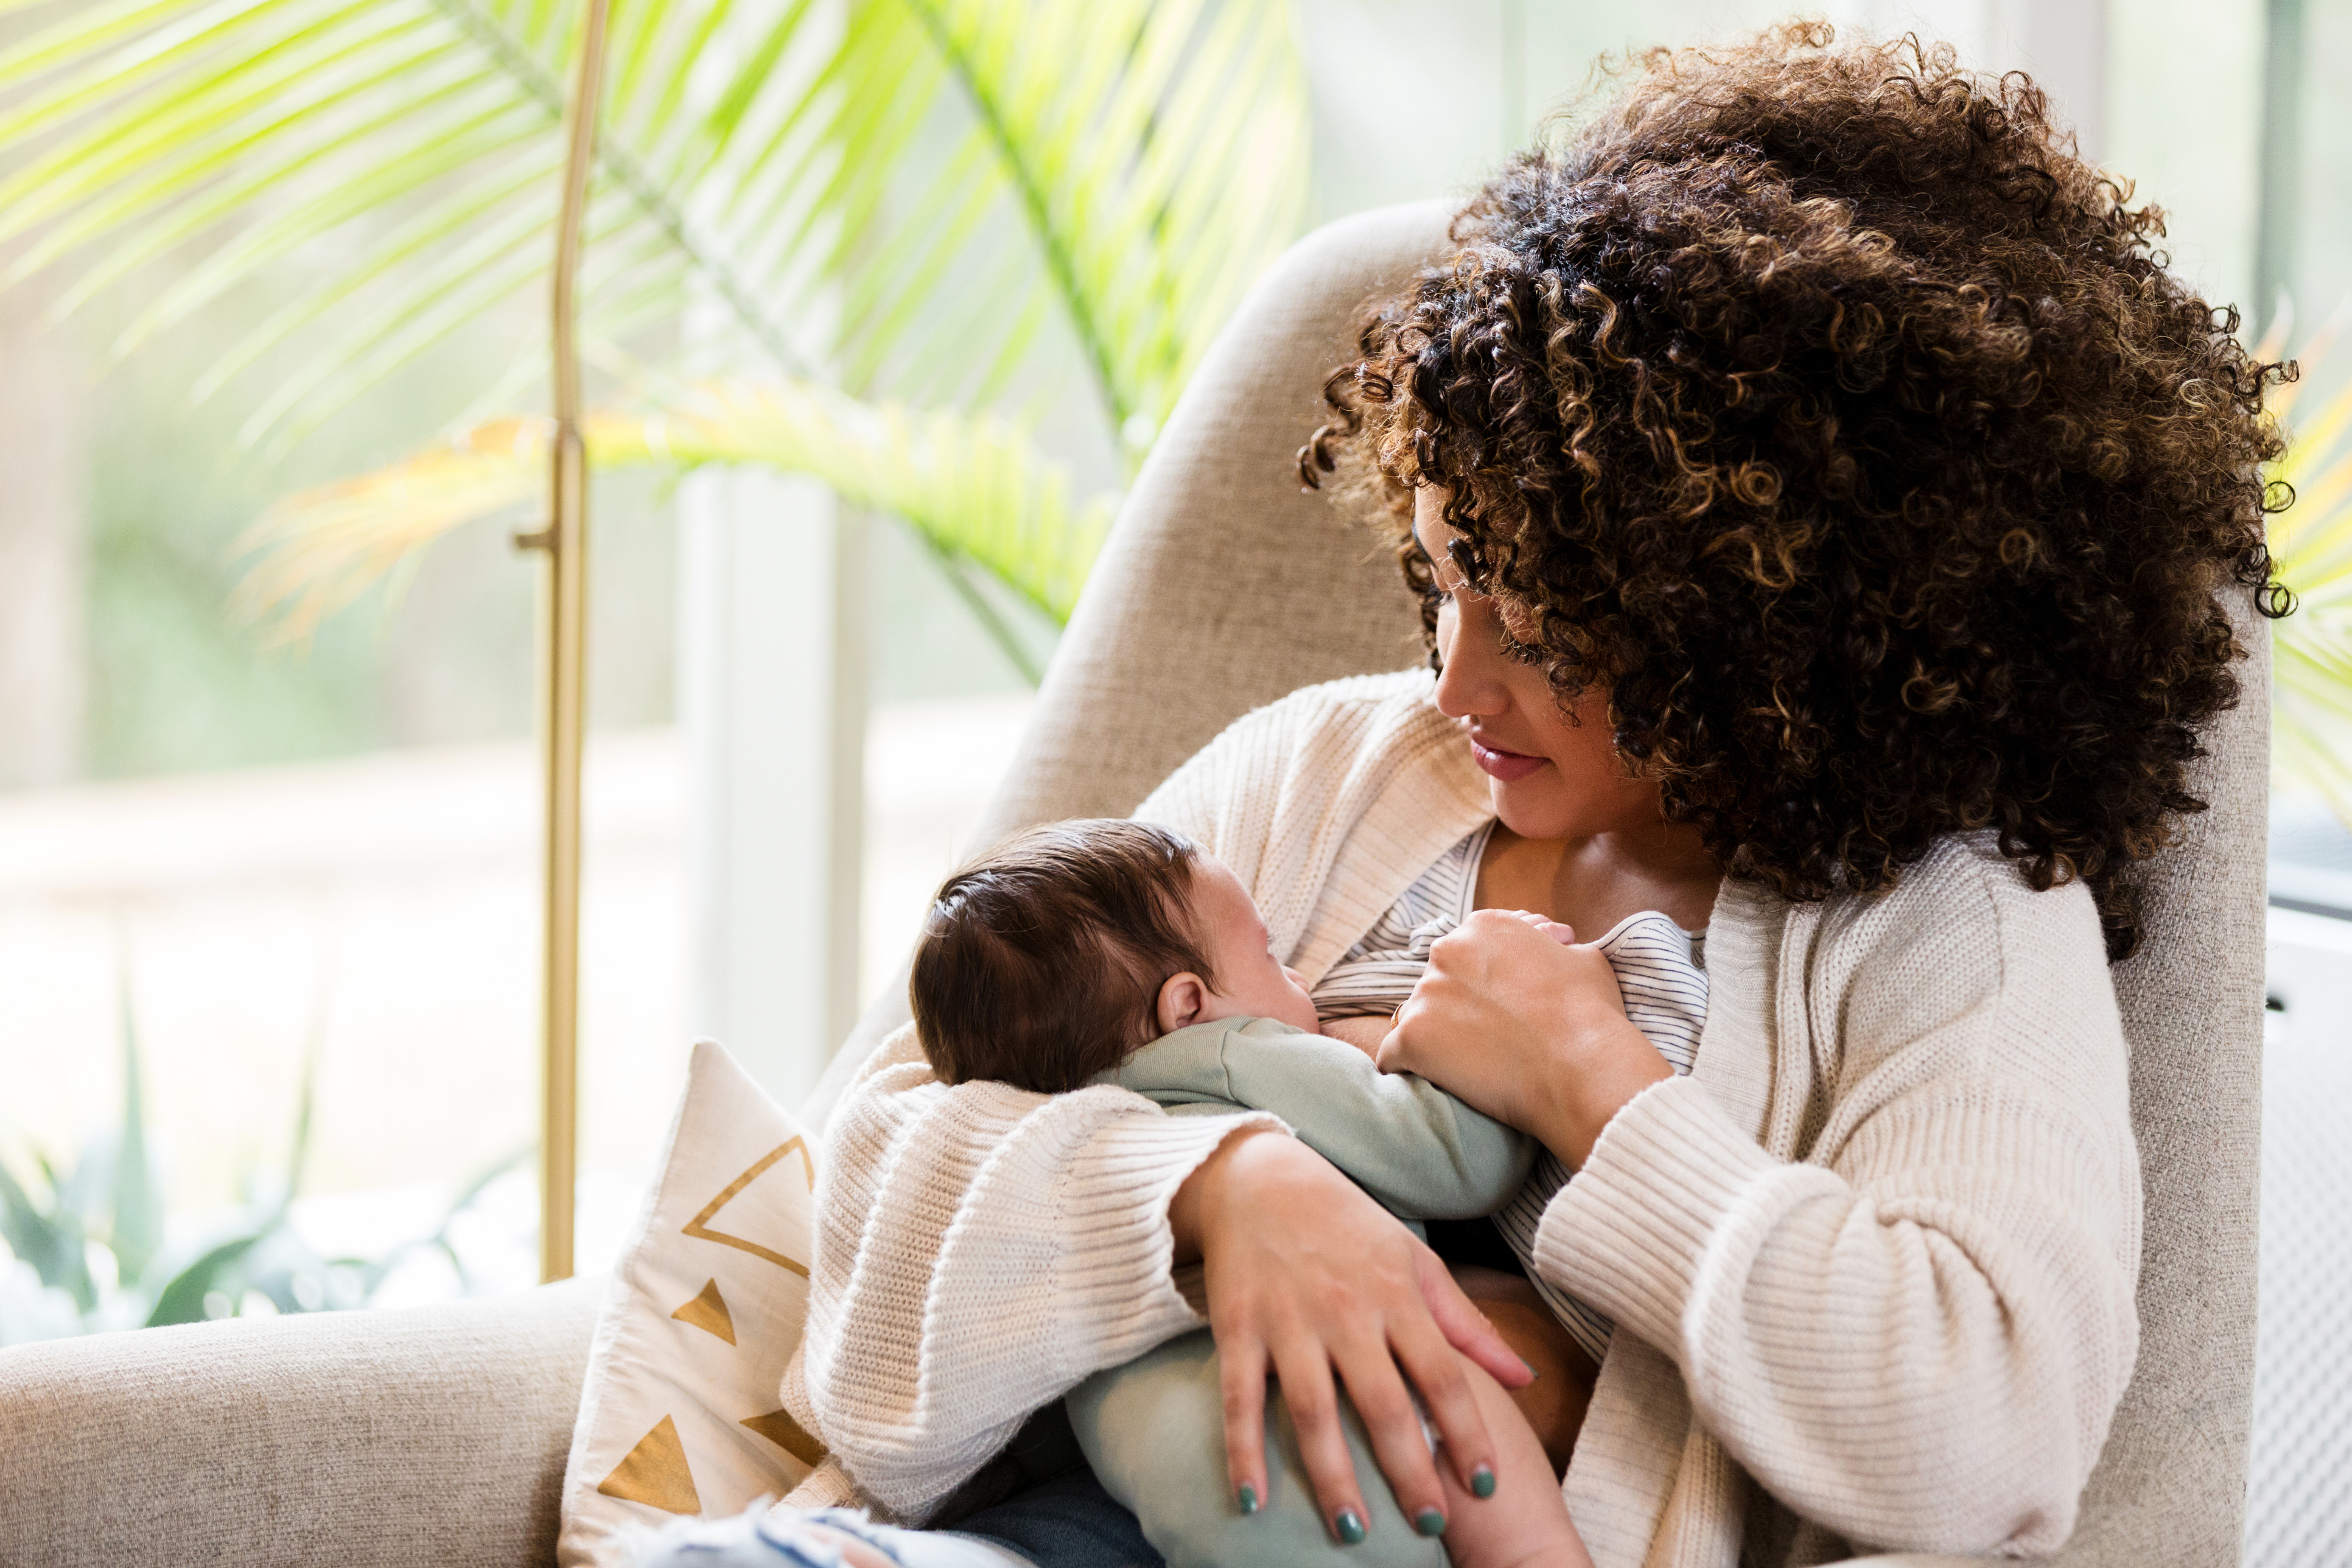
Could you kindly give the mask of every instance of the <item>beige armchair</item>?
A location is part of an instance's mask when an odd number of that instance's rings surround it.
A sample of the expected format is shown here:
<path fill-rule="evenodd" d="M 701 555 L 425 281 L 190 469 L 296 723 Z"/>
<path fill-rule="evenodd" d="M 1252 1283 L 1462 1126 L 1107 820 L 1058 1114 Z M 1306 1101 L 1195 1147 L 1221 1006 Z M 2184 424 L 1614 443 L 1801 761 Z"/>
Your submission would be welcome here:
<path fill-rule="evenodd" d="M 595 1304 L 586 1288 L 569 1284 L 503 1299 L 428 1309 L 215 1324 L 61 1342 L 0 1352 L 0 1563 L 32 1565 L 308 1564 L 509 1568 L 551 1562 L 559 1486 Z M 1433 204 L 1372 213 L 1327 226 L 1295 247 L 1258 286 L 1213 348 L 1147 464 L 1047 679 L 1032 728 L 990 820 L 994 830 L 1072 814 L 1121 814 L 1232 718 L 1304 683 L 1407 665 L 1420 657 L 1412 609 L 1382 551 L 1293 477 L 1292 453 L 1317 420 L 1321 376 L 1343 356 L 1354 308 L 1441 249 L 1445 208 Z M 2254 1320 L 2254 1215 L 2263 959 L 2268 640 L 2250 619 L 2246 699 L 2210 737 L 2200 785 L 2213 806 L 2149 873 L 2150 942 L 2116 975 L 2135 1053 L 2134 1110 L 2145 1163 L 2147 1204 L 2140 1361 L 2063 1561 L 2073 1568 L 2236 1563 L 2240 1551 Z M 904 1016 L 891 1001 L 866 1019 L 842 1054 L 845 1062 Z"/>

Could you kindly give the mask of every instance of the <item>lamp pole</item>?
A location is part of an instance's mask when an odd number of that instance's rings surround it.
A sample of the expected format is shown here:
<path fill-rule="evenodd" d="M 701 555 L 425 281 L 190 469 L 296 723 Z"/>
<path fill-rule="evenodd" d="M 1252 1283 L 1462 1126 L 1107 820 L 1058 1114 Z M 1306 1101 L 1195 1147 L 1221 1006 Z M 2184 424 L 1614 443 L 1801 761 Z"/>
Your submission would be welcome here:
<path fill-rule="evenodd" d="M 542 530 L 519 536 L 517 543 L 545 557 L 540 695 L 544 775 L 541 1262 L 542 1281 L 572 1275 L 577 1155 L 579 952 L 586 585 L 587 460 L 582 425 L 583 389 L 577 342 L 576 285 L 600 99 L 609 0 L 587 0 L 576 80 L 565 119 L 566 152 L 552 279 L 552 395 L 554 409 L 550 518 Z"/>

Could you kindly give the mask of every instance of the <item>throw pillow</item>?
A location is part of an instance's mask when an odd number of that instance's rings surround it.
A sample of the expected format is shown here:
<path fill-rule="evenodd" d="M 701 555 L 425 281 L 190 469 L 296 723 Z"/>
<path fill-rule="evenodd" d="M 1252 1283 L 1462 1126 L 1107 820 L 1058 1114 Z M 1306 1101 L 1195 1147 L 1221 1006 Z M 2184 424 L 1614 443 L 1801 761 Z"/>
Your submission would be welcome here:
<path fill-rule="evenodd" d="M 824 1458 L 824 1447 L 780 1408 L 779 1382 L 805 1322 L 815 1152 L 813 1141 L 716 1043 L 694 1046 L 687 1084 L 668 1135 L 659 1176 L 610 1284 L 596 1328 L 563 1486 L 558 1558 L 563 1568 L 621 1568 L 635 1542 L 674 1515 L 725 1515 L 790 1490 Z"/>

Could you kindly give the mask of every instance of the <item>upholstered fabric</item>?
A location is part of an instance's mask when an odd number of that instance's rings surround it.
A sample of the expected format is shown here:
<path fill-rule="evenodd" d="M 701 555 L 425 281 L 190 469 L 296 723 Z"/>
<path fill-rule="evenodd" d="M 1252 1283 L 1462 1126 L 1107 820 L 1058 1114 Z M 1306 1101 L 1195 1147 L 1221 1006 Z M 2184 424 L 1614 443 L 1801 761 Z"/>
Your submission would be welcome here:
<path fill-rule="evenodd" d="M 544 1564 L 551 1556 L 557 1498 L 595 1300 L 574 1287 L 452 1308 L 163 1331 L 0 1352 L 0 1562 L 68 1564 Z M 1413 609 L 1383 555 L 1323 497 L 1298 492 L 1289 456 L 1318 420 L 1321 376 L 1343 356 L 1353 308 L 1443 248 L 1443 203 L 1361 215 L 1311 236 L 1269 272 L 1220 338 L 1154 450 L 1047 679 L 1033 729 L 988 822 L 992 832 L 1065 815 L 1123 813 L 1234 717 L 1299 686 L 1417 658 Z M 2084 1504 L 2067 1568 L 2235 1563 L 2241 1530 L 2252 1355 L 2267 718 L 2267 637 L 2249 620 L 2245 700 L 2211 735 L 2198 783 L 2213 805 L 2150 870 L 2151 942 L 2116 978 L 2135 1056 L 2133 1091 L 2147 1194 L 2140 1359 Z M 906 1015 L 895 995 L 865 1019 L 803 1119 L 814 1126 L 848 1070 Z"/>
<path fill-rule="evenodd" d="M 508 1568 L 551 1563 L 561 1489 L 599 1287 L 577 1281 L 517 1295 L 430 1308 L 242 1320 L 31 1344 L 0 1351 L 0 1563 L 26 1568 Z"/>
<path fill-rule="evenodd" d="M 2236 1564 L 2242 1549 L 2254 1340 L 2269 752 L 2269 627 L 2233 593 L 2246 662 L 2240 667 L 2242 700 L 2209 734 L 2192 784 L 2211 809 L 2188 820 L 2180 843 L 2151 862 L 2143 883 L 2148 933 L 2143 951 L 2115 972 L 2126 1037 L 2133 1047 L 2133 1111 L 2141 1150 L 2147 1208 L 2138 1299 L 2143 1329 L 2137 1369 L 2090 1486 L 2075 1538 L 2062 1560 L 2070 1565 Z"/>

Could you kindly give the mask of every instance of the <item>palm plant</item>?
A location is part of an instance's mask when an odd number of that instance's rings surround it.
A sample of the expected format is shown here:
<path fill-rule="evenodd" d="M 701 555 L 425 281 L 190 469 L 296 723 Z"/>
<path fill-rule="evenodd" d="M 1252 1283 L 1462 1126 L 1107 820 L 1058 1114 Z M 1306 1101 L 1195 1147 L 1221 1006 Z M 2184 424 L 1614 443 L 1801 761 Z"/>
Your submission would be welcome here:
<path fill-rule="evenodd" d="M 2296 612 L 2273 626 L 2273 780 L 2283 789 L 2319 795 L 2347 825 L 2352 825 L 2352 382 L 2342 386 L 2298 419 L 2298 396 L 2305 381 L 2279 387 L 2272 405 L 2291 426 L 2290 444 L 2268 477 L 2293 490 L 2293 503 L 2270 520 L 2270 545 L 2282 579 L 2298 599 Z M 2323 365 L 2337 333 L 2332 326 L 2316 334 L 2299 355 L 2305 378 Z M 2273 342 L 2257 357 L 2275 358 L 2281 344 Z"/>
<path fill-rule="evenodd" d="M 635 0 L 614 7 L 611 77 L 588 216 L 583 342 L 614 398 L 595 422 L 597 462 L 753 461 L 819 475 L 855 500 L 902 516 L 943 559 L 988 570 L 1051 616 L 1065 616 L 1108 516 L 1029 439 L 1029 416 L 1055 395 L 1040 333 L 1060 331 L 1126 461 L 1139 461 L 1217 322 L 1295 225 L 1303 195 L 1307 122 L 1303 80 L 1284 9 L 1239 0 Z M 247 439 L 281 448 L 434 344 L 478 327 L 541 276 L 556 196 L 562 66 L 574 46 L 575 9 L 550 0 L 111 0 L 77 6 L 0 55 L 0 242 L 18 248 L 11 280 L 78 255 L 69 310 L 171 257 L 196 257 L 140 306 L 116 345 L 126 353 L 260 276 L 308 279 L 193 389 L 199 397 L 252 385 Z M 287 607 L 298 631 L 451 525 L 528 500 L 537 487 L 530 422 L 493 417 L 523 399 L 542 374 L 543 343 L 523 341 L 504 374 L 449 416 L 461 436 L 383 473 L 290 500 L 262 522 L 253 602 Z M 0 10 L 57 10 L 36 0 L 0 0 Z"/>

